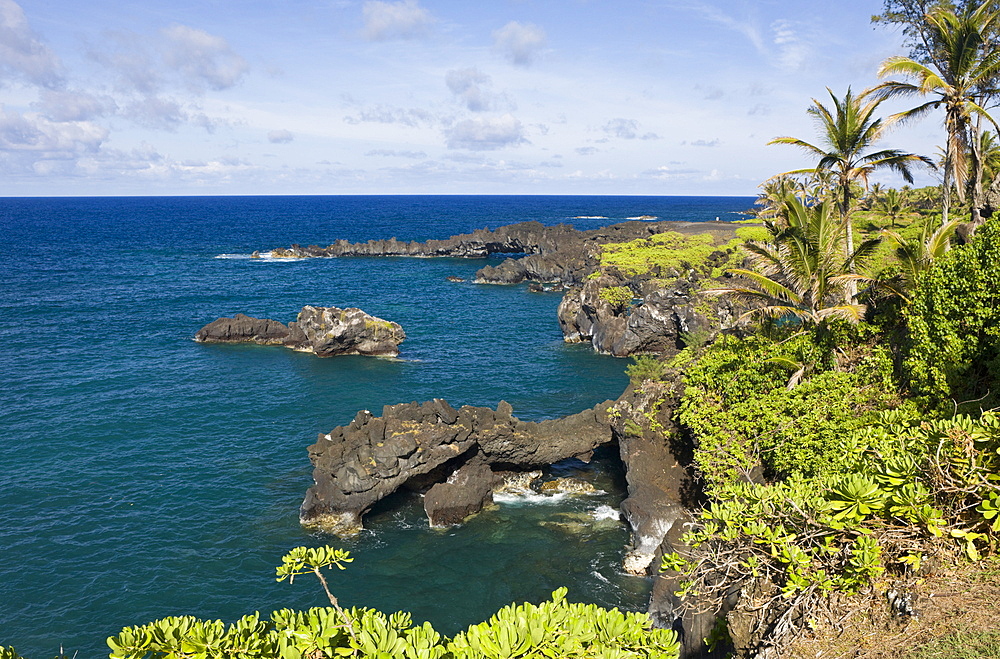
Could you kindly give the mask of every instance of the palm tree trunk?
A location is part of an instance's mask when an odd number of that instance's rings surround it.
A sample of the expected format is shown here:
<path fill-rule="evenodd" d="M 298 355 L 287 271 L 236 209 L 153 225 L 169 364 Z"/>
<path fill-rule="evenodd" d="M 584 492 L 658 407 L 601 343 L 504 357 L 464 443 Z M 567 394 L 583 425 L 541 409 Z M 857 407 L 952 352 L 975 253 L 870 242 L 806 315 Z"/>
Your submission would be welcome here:
<path fill-rule="evenodd" d="M 982 146 L 981 117 L 977 115 L 975 123 L 972 128 L 971 146 L 972 172 L 973 181 L 971 205 L 971 222 L 974 230 L 983 222 L 980 211 L 983 201 L 983 191 L 982 182 L 984 165 L 982 154 Z"/>
<path fill-rule="evenodd" d="M 842 180 L 842 195 L 841 216 L 842 221 L 845 225 L 846 232 L 845 259 L 850 259 L 854 252 L 854 241 L 853 224 L 850 217 L 850 184 L 849 180 Z M 853 280 L 848 282 L 845 293 L 845 303 L 852 304 L 857 293 L 857 283 Z M 853 261 L 851 261 L 848 270 L 850 274 L 855 274 L 855 269 Z"/>
<path fill-rule="evenodd" d="M 942 226 L 948 222 L 949 209 L 950 205 L 951 179 L 951 167 L 950 140 L 949 145 L 946 149 L 946 154 L 944 168 L 944 174 L 942 186 Z"/>

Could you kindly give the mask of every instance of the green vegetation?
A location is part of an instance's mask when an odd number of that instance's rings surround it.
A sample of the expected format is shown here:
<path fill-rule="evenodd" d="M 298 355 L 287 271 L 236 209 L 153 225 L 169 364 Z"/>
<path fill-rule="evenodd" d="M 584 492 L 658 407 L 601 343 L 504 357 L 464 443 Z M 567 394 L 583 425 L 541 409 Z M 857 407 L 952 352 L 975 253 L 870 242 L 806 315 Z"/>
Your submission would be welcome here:
<path fill-rule="evenodd" d="M 680 652 L 674 631 L 653 629 L 647 615 L 566 602 L 566 588 L 557 589 L 550 600 L 538 605 L 527 603 L 504 607 L 487 621 L 473 626 L 451 639 L 441 636 L 428 622 L 415 626 L 409 613 L 398 612 L 390 615 L 366 608 L 342 609 L 328 587 L 321 569 L 333 566 L 343 570 L 352 559 L 348 552 L 329 547 L 311 548 L 299 547 L 286 554 L 276 572 L 279 581 L 310 573 L 316 575 L 333 607 L 297 611 L 282 609 L 265 618 L 255 613 L 228 625 L 219 620 L 200 620 L 190 616 L 164 618 L 145 625 L 123 629 L 119 635 L 108 639 L 112 659 L 140 659 L 160 657 L 174 659 L 202 659 L 230 657 L 244 659 L 325 659 L 353 657 L 364 659 L 540 659 L 556 657 L 614 659 L 675 659 Z M 2 659 L 19 659 L 15 652 L 0 649 Z"/>
<path fill-rule="evenodd" d="M 743 246 L 756 270 L 735 268 L 728 271 L 746 280 L 753 286 L 710 289 L 707 294 L 729 296 L 750 304 L 750 309 L 743 318 L 792 319 L 807 326 L 819 324 L 830 318 L 838 318 L 855 322 L 866 312 L 863 305 L 843 301 L 850 296 L 847 286 L 856 280 L 845 275 L 874 251 L 877 240 L 868 240 L 844 256 L 845 233 L 843 229 L 845 218 L 837 219 L 832 212 L 832 204 L 826 200 L 810 207 L 796 197 L 788 197 L 783 203 L 780 222 L 765 222 L 770 240 L 765 242 L 749 241 Z"/>
<path fill-rule="evenodd" d="M 615 309 L 620 312 L 628 308 L 634 297 L 633 291 L 628 286 L 609 286 L 601 289 L 598 294 L 599 298 L 609 303 Z"/>
<path fill-rule="evenodd" d="M 663 273 L 665 277 L 671 271 L 680 272 L 698 266 L 706 261 L 713 252 L 730 248 L 717 246 L 712 236 L 708 234 L 683 235 L 677 232 L 665 232 L 647 238 L 621 243 L 609 243 L 602 246 L 600 264 L 602 268 L 614 267 L 630 277 L 652 273 Z"/>
<path fill-rule="evenodd" d="M 637 362 L 628 371 L 637 390 L 656 387 L 668 368 L 682 372 L 684 391 L 674 419 L 692 451 L 691 460 L 705 502 L 678 551 L 663 556 L 662 569 L 680 576 L 680 595 L 700 605 L 723 601 L 736 586 L 751 595 L 753 611 L 767 611 L 768 643 L 779 647 L 812 623 L 813 612 L 883 604 L 887 584 L 915 586 L 927 559 L 978 563 L 1000 547 L 1000 267 L 1000 218 L 983 219 L 984 191 L 1000 172 L 1000 147 L 984 126 L 997 124 L 987 112 L 1000 94 L 1000 18 L 996 3 L 932 3 L 886 0 L 882 22 L 902 23 L 915 48 L 913 57 L 893 57 L 884 63 L 879 75 L 897 78 L 857 95 L 831 96 L 830 108 L 815 100 L 809 111 L 817 120 L 820 140 L 814 144 L 786 136 L 771 142 L 797 146 L 817 156 L 817 166 L 777 176 L 762 184 L 756 215 L 764 226 L 737 253 L 746 265 L 730 260 L 728 273 L 737 279 L 703 294 L 731 299 L 743 306 L 742 329 L 680 354 L 669 363 Z M 893 169 L 910 182 L 910 165 L 932 161 L 900 150 L 873 150 L 873 146 L 894 123 L 915 119 L 939 107 L 944 110 L 946 133 L 942 186 L 916 190 L 867 187 L 869 173 L 881 168 Z M 999 644 L 994 633 L 970 632 L 917 650 L 912 656 L 995 656 Z M 875 114 L 885 98 L 924 95 L 926 103 L 885 120 Z M 651 398 L 630 417 L 636 426 L 663 403 Z M 954 199 L 972 221 L 959 231 Z"/>
<path fill-rule="evenodd" d="M 991 408 L 999 402 L 1000 370 L 1000 288 L 1000 228 L 996 219 L 984 224 L 971 244 L 951 250 L 946 257 L 937 259 L 920 279 L 905 315 L 911 336 L 905 365 L 909 379 L 916 392 L 926 397 L 928 406 L 935 407 L 964 404 L 973 408 Z"/>
<path fill-rule="evenodd" d="M 1000 659 L 1000 631 L 989 631 L 981 632 L 971 631 L 969 632 L 958 632 L 946 635 L 930 643 L 925 644 L 906 655 L 905 659 Z"/>
<path fill-rule="evenodd" d="M 663 379 L 667 369 L 667 363 L 652 355 L 640 355 L 633 358 L 633 363 L 626 367 L 626 373 L 629 377 L 632 384 L 637 386 L 648 380 L 658 381 Z"/>
<path fill-rule="evenodd" d="M 894 149 L 871 151 L 871 147 L 882 139 L 894 122 L 881 119 L 875 113 L 882 99 L 868 100 L 854 96 L 850 87 L 841 101 L 827 88 L 834 105 L 832 111 L 815 99 L 808 112 L 817 119 L 821 141 L 819 147 L 798 138 L 780 137 L 773 140 L 769 144 L 790 144 L 820 158 L 815 168 L 788 173 L 806 173 L 832 172 L 836 178 L 834 196 L 846 235 L 845 252 L 848 256 L 854 252 L 853 226 L 849 219 L 852 209 L 853 182 L 859 181 L 867 183 L 868 175 L 879 169 L 892 169 L 900 173 L 907 181 L 912 183 L 911 165 L 921 162 L 931 164 L 928 158 Z"/>

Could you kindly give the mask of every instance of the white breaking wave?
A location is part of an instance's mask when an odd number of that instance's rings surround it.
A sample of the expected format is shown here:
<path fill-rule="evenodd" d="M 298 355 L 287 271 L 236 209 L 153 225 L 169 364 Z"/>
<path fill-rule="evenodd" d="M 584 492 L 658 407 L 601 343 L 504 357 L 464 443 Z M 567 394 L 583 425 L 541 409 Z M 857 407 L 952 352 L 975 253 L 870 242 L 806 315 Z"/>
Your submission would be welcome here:
<path fill-rule="evenodd" d="M 517 505 L 532 504 L 550 504 L 560 502 L 567 498 L 568 494 L 564 493 L 559 493 L 550 495 L 535 493 L 514 494 L 510 493 L 494 494 L 494 500 L 496 503 Z"/>
<path fill-rule="evenodd" d="M 252 254 L 226 253 L 217 255 L 212 258 L 219 259 L 242 260 L 250 260 L 266 262 L 296 262 L 303 261 L 306 259 L 294 258 L 277 258 L 272 256 L 272 252 L 268 251 L 266 252 L 260 252 L 258 257 L 254 258 Z"/>
<path fill-rule="evenodd" d="M 596 520 L 621 520 L 621 514 L 619 510 L 609 505 L 601 505 L 591 511 L 591 516 Z"/>
<path fill-rule="evenodd" d="M 595 570 L 596 571 L 592 571 L 593 576 L 594 576 L 599 580 L 605 583 L 611 584 L 610 583 L 610 581 L 604 575 L 599 572 Z"/>
<path fill-rule="evenodd" d="M 608 217 L 606 216 L 575 216 L 571 219 L 594 219 L 599 220 L 604 219 L 608 219 Z"/>

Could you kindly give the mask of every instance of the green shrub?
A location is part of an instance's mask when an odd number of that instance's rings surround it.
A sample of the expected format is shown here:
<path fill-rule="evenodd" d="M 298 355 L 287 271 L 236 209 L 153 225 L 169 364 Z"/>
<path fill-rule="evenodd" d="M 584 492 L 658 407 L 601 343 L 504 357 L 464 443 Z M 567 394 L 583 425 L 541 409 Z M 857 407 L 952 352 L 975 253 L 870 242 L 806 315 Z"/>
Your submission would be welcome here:
<path fill-rule="evenodd" d="M 630 379 L 631 384 L 638 387 L 643 382 L 647 380 L 654 380 L 661 381 L 665 376 L 668 369 L 668 364 L 657 357 L 653 355 L 639 355 L 632 358 L 633 362 L 624 370 Z"/>
<path fill-rule="evenodd" d="M 642 613 L 621 613 L 617 609 L 607 610 L 591 605 L 566 603 L 566 588 L 561 588 L 554 592 L 551 600 L 538 605 L 528 603 L 504 607 L 487 622 L 472 626 L 457 635 L 447 646 L 454 659 L 562 658 L 585 657 L 658 658 L 677 657 L 679 650 L 676 633 L 671 630 L 653 629 L 649 617 Z"/>
<path fill-rule="evenodd" d="M 970 243 L 953 249 L 935 262 L 921 278 L 905 316 L 909 331 L 909 344 L 904 365 L 912 388 L 926 400 L 929 406 L 954 411 L 953 403 L 972 401 L 975 409 L 995 407 L 1000 397 L 1000 285 L 1000 218 L 994 218 L 983 225 Z"/>
<path fill-rule="evenodd" d="M 632 289 L 626 286 L 613 286 L 601 288 L 598 294 L 599 298 L 607 302 L 614 308 L 619 311 L 623 311 L 629 306 L 633 299 L 634 295 Z"/>
<path fill-rule="evenodd" d="M 892 379 L 892 361 L 883 348 L 857 347 L 850 370 L 831 370 L 828 365 L 831 350 L 823 344 L 825 338 L 805 333 L 779 344 L 759 335 L 741 339 L 725 335 L 710 346 L 685 370 L 685 389 L 677 418 L 692 435 L 695 445 L 695 463 L 709 493 L 726 482 L 746 477 L 761 466 L 771 478 L 780 478 L 795 473 L 812 476 L 838 472 L 840 437 L 869 423 L 877 412 L 901 404 Z"/>

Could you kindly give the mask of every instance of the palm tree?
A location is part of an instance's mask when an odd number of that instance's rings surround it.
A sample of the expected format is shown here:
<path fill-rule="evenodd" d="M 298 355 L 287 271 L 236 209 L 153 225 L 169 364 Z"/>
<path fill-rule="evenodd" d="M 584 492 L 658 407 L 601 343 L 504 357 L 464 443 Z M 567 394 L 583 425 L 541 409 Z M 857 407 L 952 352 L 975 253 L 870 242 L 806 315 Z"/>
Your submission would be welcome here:
<path fill-rule="evenodd" d="M 868 280 L 870 284 L 902 299 L 905 303 L 909 303 L 920 276 L 930 268 L 934 261 L 944 255 L 950 248 L 950 242 L 958 225 L 958 221 L 952 220 L 932 231 L 929 218 L 924 224 L 920 238 L 907 240 L 894 231 L 883 230 L 882 234 L 895 248 L 895 254 L 900 264 L 900 274 L 892 280 L 886 281 Z"/>
<path fill-rule="evenodd" d="M 980 152 L 983 169 L 982 183 L 987 186 L 996 178 L 1000 175 L 1000 141 L 998 141 L 996 133 L 989 131 L 983 131 L 980 137 Z"/>
<path fill-rule="evenodd" d="M 853 227 L 850 218 L 852 199 L 851 183 L 857 181 L 867 186 L 868 177 L 874 170 L 887 168 L 899 172 L 907 182 L 914 182 L 910 168 L 915 163 L 933 164 L 928 158 L 894 149 L 868 151 L 874 144 L 881 140 L 894 122 L 875 117 L 875 112 L 882 99 L 866 99 L 854 96 L 849 87 L 843 100 L 839 99 L 827 88 L 833 102 L 832 111 L 815 99 L 808 112 L 816 118 L 821 141 L 819 146 L 791 137 L 781 137 L 771 140 L 768 144 L 788 144 L 797 146 L 818 157 L 819 161 L 815 168 L 798 170 L 789 174 L 833 170 L 837 179 L 836 188 L 838 209 L 846 232 L 845 257 L 854 251 Z M 853 296 L 856 292 L 852 284 L 848 289 L 848 294 Z"/>
<path fill-rule="evenodd" d="M 804 326 L 818 325 L 830 318 L 840 318 L 855 322 L 862 318 L 866 309 L 864 305 L 844 301 L 844 290 L 855 279 L 847 275 L 856 263 L 870 255 L 879 242 L 878 238 L 868 240 L 845 258 L 843 246 L 845 239 L 843 220 L 839 218 L 832 201 L 824 200 L 810 207 L 797 197 L 789 197 L 784 204 L 782 222 L 765 222 L 765 226 L 772 235 L 769 243 L 750 241 L 745 244 L 753 269 L 732 269 L 728 272 L 748 281 L 750 287 L 735 287 L 707 290 L 704 294 L 715 296 L 727 296 L 752 306 L 740 319 L 762 318 L 767 319 L 796 318 Z"/>
<path fill-rule="evenodd" d="M 796 196 L 798 189 L 798 183 L 791 176 L 779 175 L 767 180 L 759 186 L 761 192 L 754 204 L 761 207 L 755 214 L 758 219 L 765 220 L 773 220 L 778 216 L 786 200 L 791 197 Z"/>
<path fill-rule="evenodd" d="M 876 200 L 874 207 L 878 212 L 889 219 L 891 228 L 895 228 L 895 222 L 903 215 L 907 205 L 903 194 L 893 187 L 886 191 L 882 197 Z"/>
<path fill-rule="evenodd" d="M 879 68 L 879 77 L 900 76 L 910 81 L 889 80 L 865 92 L 881 100 L 902 96 L 930 96 L 930 100 L 912 109 L 893 115 L 893 119 L 908 120 L 921 117 L 942 105 L 945 110 L 946 143 L 942 203 L 942 224 L 947 224 L 953 186 L 957 187 L 960 200 L 964 198 L 963 182 L 966 177 L 965 153 L 970 152 L 975 177 L 981 176 L 978 132 L 972 140 L 968 133 L 979 131 L 979 124 L 970 120 L 976 115 L 996 124 L 984 107 L 983 99 L 992 94 L 1000 67 L 1000 52 L 988 37 L 994 29 L 998 15 L 987 2 L 975 9 L 970 8 L 958 15 L 943 6 L 933 9 L 923 16 L 930 39 L 937 46 L 930 51 L 928 64 L 903 56 L 889 57 Z M 981 200 L 981 186 L 974 179 L 973 198 L 973 220 L 978 219 L 978 211 Z"/>

